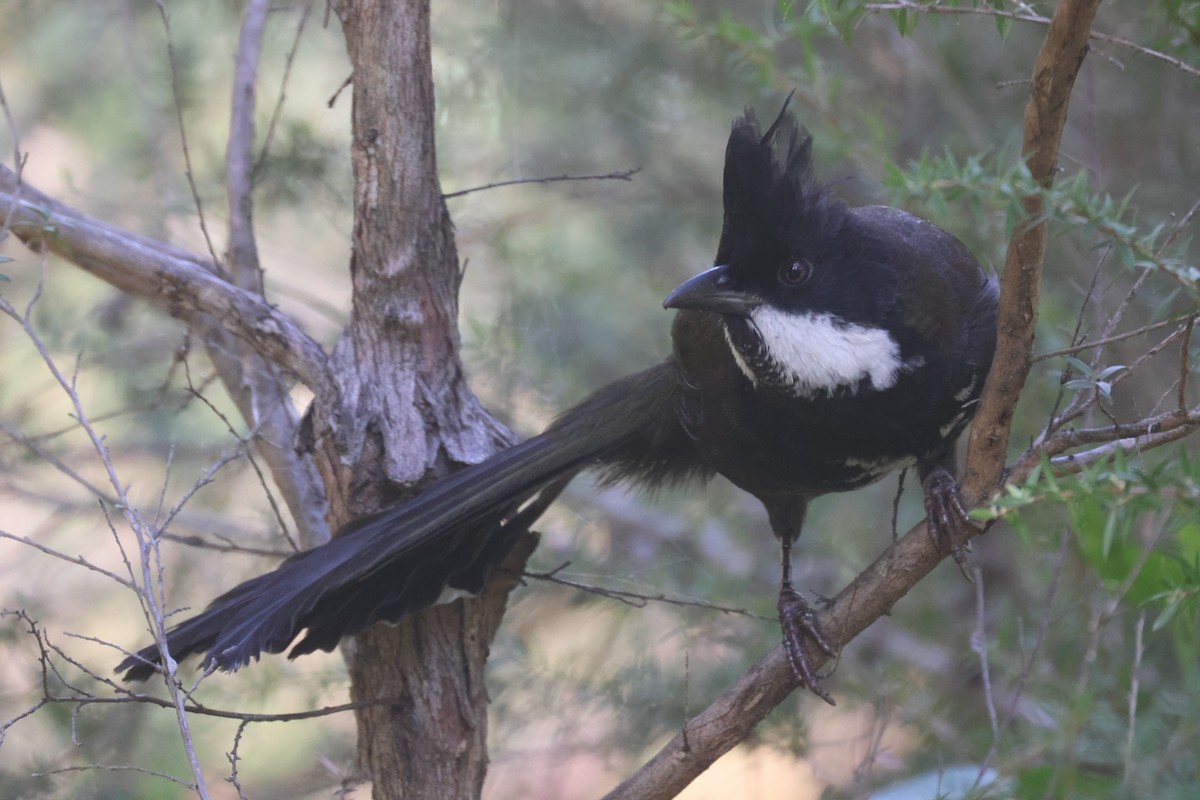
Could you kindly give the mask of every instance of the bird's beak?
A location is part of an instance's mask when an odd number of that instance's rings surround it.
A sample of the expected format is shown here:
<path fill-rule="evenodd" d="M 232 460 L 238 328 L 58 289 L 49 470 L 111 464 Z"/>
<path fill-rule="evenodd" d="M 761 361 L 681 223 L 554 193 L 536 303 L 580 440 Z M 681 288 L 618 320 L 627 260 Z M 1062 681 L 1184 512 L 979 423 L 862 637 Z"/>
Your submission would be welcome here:
<path fill-rule="evenodd" d="M 758 298 L 733 288 L 729 277 L 727 265 L 717 265 L 689 279 L 680 285 L 667 296 L 663 303 L 664 308 L 703 310 L 719 313 L 746 316 L 762 303 Z"/>

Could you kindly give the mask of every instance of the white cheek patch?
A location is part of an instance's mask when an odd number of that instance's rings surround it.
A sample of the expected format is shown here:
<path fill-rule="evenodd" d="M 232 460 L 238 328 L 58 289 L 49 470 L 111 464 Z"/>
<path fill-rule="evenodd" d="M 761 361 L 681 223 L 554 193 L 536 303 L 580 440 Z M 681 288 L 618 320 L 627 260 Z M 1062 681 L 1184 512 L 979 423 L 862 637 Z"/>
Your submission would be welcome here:
<path fill-rule="evenodd" d="M 854 385 L 865 379 L 878 391 L 893 387 L 901 370 L 917 368 L 919 364 L 907 364 L 901 359 L 899 345 L 885 329 L 843 322 L 828 314 L 788 313 L 765 305 L 751 311 L 751 319 L 769 359 L 778 372 L 777 379 L 800 395 L 812 395 Z M 744 371 L 748 369 L 739 358 L 739 365 Z"/>

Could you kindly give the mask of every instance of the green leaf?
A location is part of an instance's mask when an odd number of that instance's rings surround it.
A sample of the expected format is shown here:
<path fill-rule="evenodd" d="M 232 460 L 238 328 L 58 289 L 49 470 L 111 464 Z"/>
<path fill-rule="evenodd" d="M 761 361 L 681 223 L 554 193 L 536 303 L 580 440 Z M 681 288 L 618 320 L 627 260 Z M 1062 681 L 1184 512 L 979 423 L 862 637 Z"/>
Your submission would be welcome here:
<path fill-rule="evenodd" d="M 1102 537 L 1102 546 L 1101 550 L 1103 557 L 1107 559 L 1110 555 L 1117 527 L 1117 517 L 1120 509 L 1114 508 L 1110 510 L 1106 520 Z"/>
<path fill-rule="evenodd" d="M 1152 626 L 1152 631 L 1159 631 L 1167 625 L 1177 613 L 1182 606 L 1184 598 L 1182 595 L 1175 595 L 1166 605 L 1163 610 L 1157 617 Z"/>
<path fill-rule="evenodd" d="M 1067 361 L 1074 369 L 1082 374 L 1091 378 L 1095 378 L 1095 373 L 1091 366 L 1077 357 L 1069 355 L 1065 357 Z"/>
<path fill-rule="evenodd" d="M 920 14 L 911 13 L 908 8 L 893 11 L 892 15 L 897 25 L 899 33 L 903 36 L 909 36 L 916 29 Z"/>
<path fill-rule="evenodd" d="M 1042 458 L 1037 473 L 1036 473 L 1045 484 L 1049 492 L 1056 496 L 1061 496 L 1062 493 L 1060 488 L 1048 455 L 1043 453 Z"/>
<path fill-rule="evenodd" d="M 1006 39 L 1008 34 L 1012 27 L 1014 21 L 1010 18 L 1001 16 L 994 16 L 997 31 L 1002 40 Z"/>

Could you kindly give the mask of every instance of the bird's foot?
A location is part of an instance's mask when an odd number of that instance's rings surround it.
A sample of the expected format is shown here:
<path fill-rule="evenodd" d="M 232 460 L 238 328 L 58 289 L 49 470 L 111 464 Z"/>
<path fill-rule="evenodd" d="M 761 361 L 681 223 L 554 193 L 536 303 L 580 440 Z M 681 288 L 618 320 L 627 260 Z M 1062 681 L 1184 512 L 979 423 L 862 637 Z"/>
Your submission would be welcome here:
<path fill-rule="evenodd" d="M 965 567 L 966 555 L 971 549 L 969 541 L 957 542 L 968 533 L 983 530 L 983 524 L 971 518 L 968 511 L 961 501 L 957 482 L 947 470 L 939 467 L 931 472 L 923 481 L 925 509 L 929 536 L 940 554 L 951 556 L 965 577 L 972 580 Z"/>
<path fill-rule="evenodd" d="M 805 650 L 805 637 L 811 640 L 828 656 L 833 656 L 834 652 L 820 628 L 814 612 L 801 595 L 788 582 L 781 586 L 778 602 L 778 610 L 783 636 L 784 649 L 793 672 L 797 679 L 811 691 L 831 705 L 837 705 L 822 683 L 809 663 Z"/>

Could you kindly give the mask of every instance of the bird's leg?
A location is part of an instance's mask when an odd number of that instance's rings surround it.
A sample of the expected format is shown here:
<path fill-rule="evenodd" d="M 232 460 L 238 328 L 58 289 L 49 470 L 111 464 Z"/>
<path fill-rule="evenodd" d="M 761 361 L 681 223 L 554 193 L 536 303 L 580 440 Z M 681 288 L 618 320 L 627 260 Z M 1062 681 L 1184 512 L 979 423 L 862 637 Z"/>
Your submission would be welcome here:
<path fill-rule="evenodd" d="M 827 655 L 832 656 L 834 652 L 820 628 L 812 608 L 794 588 L 791 578 L 791 537 L 783 536 L 781 551 L 782 576 L 777 607 L 782 630 L 785 653 L 795 676 L 815 694 L 832 705 L 836 705 L 830 694 L 826 691 L 808 661 L 803 640 L 806 635 Z"/>
<path fill-rule="evenodd" d="M 970 542 L 966 541 L 961 546 L 955 542 L 969 530 L 982 530 L 982 524 L 970 517 L 960 498 L 958 484 L 950 470 L 940 465 L 929 470 L 922 477 L 928 533 L 939 553 L 952 556 L 966 578 L 971 579 L 965 569 L 966 553 L 970 551 Z"/>

